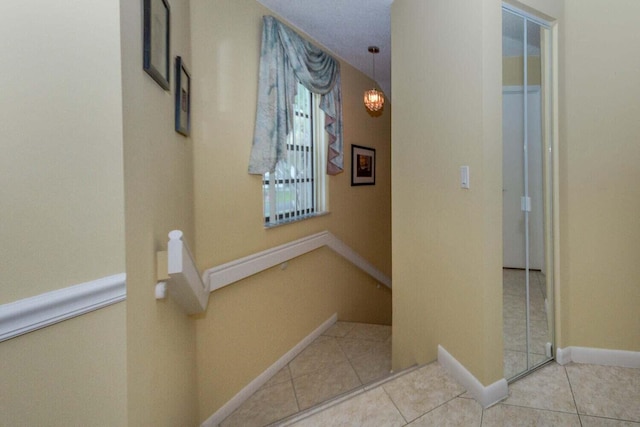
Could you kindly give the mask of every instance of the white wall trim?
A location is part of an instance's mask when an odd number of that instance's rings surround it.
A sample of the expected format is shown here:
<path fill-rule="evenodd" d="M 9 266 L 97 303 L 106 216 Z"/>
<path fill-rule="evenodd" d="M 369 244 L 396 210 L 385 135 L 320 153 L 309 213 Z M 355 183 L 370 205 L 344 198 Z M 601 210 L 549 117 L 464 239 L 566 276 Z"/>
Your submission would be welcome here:
<path fill-rule="evenodd" d="M 226 403 L 211 416 L 201 424 L 201 427 L 214 427 L 218 425 L 246 401 L 252 395 L 270 379 L 283 368 L 318 337 L 337 322 L 337 313 L 334 314 L 273 364 L 241 390 L 230 400 Z"/>
<path fill-rule="evenodd" d="M 355 265 L 386 286 L 391 288 L 391 279 L 354 251 L 327 230 L 313 235 L 254 254 L 207 270 L 203 273 L 203 281 L 208 285 L 211 292 L 294 258 L 312 251 L 324 246 L 328 247 Z"/>
<path fill-rule="evenodd" d="M 126 275 L 123 273 L 111 276 L 45 293 L 6 304 L 0 305 L 0 342 L 58 323 L 125 300 L 126 296 Z"/>
<path fill-rule="evenodd" d="M 483 386 L 481 382 L 458 361 L 440 345 L 438 347 L 438 361 L 448 373 L 463 385 L 466 389 L 485 409 L 495 404 L 508 397 L 508 386 L 507 381 L 503 378 L 487 386 Z"/>
<path fill-rule="evenodd" d="M 387 276 L 379 270 L 339 239 L 327 231 L 328 237 L 327 246 L 335 252 L 343 257 L 368 274 L 375 279 L 389 288 L 391 288 L 391 278 Z"/>
<path fill-rule="evenodd" d="M 558 348 L 556 354 L 556 360 L 561 366 L 571 362 L 600 365 L 633 368 L 640 368 L 640 352 L 592 348 L 580 347 L 572 347 Z"/>

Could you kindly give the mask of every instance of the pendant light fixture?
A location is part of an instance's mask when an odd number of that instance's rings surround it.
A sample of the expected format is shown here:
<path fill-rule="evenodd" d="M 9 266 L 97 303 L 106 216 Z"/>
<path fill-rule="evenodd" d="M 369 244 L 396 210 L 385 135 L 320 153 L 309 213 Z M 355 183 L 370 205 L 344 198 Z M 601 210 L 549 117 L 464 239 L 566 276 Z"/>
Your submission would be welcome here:
<path fill-rule="evenodd" d="M 375 88 L 375 54 L 379 53 L 379 48 L 376 46 L 368 46 L 368 51 L 372 53 L 373 63 L 373 72 L 374 88 L 370 90 L 365 91 L 364 96 L 364 103 L 368 110 L 374 112 L 378 111 L 383 107 L 384 101 L 384 94 L 376 89 Z"/>

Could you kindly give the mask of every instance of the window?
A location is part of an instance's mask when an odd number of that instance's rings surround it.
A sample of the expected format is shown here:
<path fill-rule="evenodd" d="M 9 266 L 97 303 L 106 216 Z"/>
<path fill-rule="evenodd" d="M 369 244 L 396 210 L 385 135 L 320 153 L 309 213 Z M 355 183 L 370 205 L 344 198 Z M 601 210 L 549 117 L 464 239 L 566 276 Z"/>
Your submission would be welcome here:
<path fill-rule="evenodd" d="M 286 158 L 276 163 L 275 172 L 263 174 L 263 193 L 265 226 L 272 226 L 306 218 L 322 213 L 325 209 L 325 199 L 326 185 L 323 172 L 325 168 L 324 131 L 318 118 L 324 116 L 318 106 L 319 96 L 313 94 L 299 83 L 294 103 L 294 128 L 287 141 L 287 153 Z"/>

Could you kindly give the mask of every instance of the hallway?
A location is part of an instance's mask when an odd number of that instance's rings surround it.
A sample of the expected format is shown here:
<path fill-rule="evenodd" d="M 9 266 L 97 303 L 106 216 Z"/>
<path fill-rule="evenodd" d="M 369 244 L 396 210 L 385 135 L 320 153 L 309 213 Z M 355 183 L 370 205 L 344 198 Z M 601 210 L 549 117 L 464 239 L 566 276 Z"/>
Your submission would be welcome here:
<path fill-rule="evenodd" d="M 391 326 L 337 322 L 286 366 L 222 423 L 220 427 L 305 426 L 499 426 L 505 425 L 600 426 L 640 426 L 640 369 L 569 363 L 565 367 L 553 362 L 509 385 L 509 397 L 499 404 L 485 410 L 436 362 L 391 375 Z M 508 336 L 505 328 L 505 354 L 519 353 L 519 336 Z M 505 271 L 505 299 L 516 292 L 515 281 L 507 278 L 510 272 Z M 508 357 L 504 369 L 513 369 Z"/>
<path fill-rule="evenodd" d="M 509 397 L 503 402 L 485 410 L 474 400 L 469 398 L 462 386 L 450 377 L 438 363 L 434 362 L 410 373 L 392 380 L 305 418 L 280 425 L 292 425 L 297 427 L 316 426 L 479 426 L 574 426 L 578 427 L 605 426 L 640 426 L 640 369 L 624 368 L 570 363 L 563 367 L 554 362 L 509 386 Z"/>
<path fill-rule="evenodd" d="M 339 322 L 319 338 L 221 424 L 221 427 L 234 426 L 376 426 L 492 426 L 515 425 L 640 427 L 640 369 L 569 363 L 565 367 L 552 362 L 524 378 L 509 385 L 509 398 L 494 406 L 485 410 L 436 362 L 402 372 L 397 375 L 381 379 L 363 387 L 359 377 L 370 378 L 385 374 L 390 365 L 388 355 L 390 327 Z M 369 341 L 371 349 L 358 356 L 342 360 L 340 353 L 346 357 L 352 350 L 342 350 L 357 341 Z M 311 364 L 317 364 L 320 368 L 308 374 L 301 374 L 310 368 Z M 366 358 L 370 364 L 365 371 L 359 369 Z"/>

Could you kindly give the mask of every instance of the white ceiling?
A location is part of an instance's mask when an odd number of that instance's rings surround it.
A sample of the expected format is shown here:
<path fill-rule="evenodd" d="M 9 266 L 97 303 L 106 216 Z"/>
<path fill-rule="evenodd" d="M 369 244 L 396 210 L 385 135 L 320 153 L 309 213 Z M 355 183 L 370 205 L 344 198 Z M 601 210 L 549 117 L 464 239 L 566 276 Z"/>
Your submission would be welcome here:
<path fill-rule="evenodd" d="M 392 0 L 257 0 L 262 4 L 316 40 L 334 55 L 344 60 L 369 77 L 373 79 L 373 55 L 366 50 L 372 45 L 380 47 L 380 53 L 375 55 L 375 79 L 387 97 L 391 97 L 391 44 L 390 11 Z"/>
<path fill-rule="evenodd" d="M 388 98 L 391 98 L 391 28 L 390 17 L 392 0 L 256 0 L 310 36 L 321 44 L 334 55 L 344 60 L 366 75 L 373 79 L 373 55 L 368 52 L 368 47 L 373 45 L 380 47 L 380 53 L 375 55 L 375 80 Z M 521 56 L 523 49 L 523 34 L 524 24 L 523 19 L 505 11 L 503 15 L 503 47 L 505 56 Z M 536 24 L 527 24 L 528 55 L 540 55 L 540 27 Z"/>

